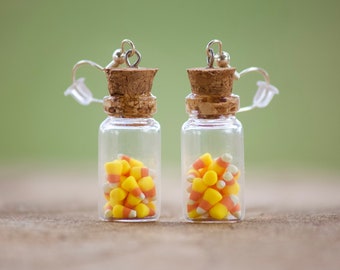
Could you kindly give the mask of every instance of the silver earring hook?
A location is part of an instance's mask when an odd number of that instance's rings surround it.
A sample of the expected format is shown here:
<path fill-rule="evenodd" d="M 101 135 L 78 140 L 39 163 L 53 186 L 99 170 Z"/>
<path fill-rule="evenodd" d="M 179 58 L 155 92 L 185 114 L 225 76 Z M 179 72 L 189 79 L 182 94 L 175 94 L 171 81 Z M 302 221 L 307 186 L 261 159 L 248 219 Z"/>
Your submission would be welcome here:
<path fill-rule="evenodd" d="M 250 67 L 246 69 L 245 69 L 238 73 L 238 75 L 237 75 L 239 78 L 246 74 L 250 72 L 257 72 L 261 74 L 264 78 L 265 82 L 269 85 L 270 84 L 270 80 L 269 75 L 266 70 L 263 69 L 258 67 Z"/>
<path fill-rule="evenodd" d="M 74 65 L 74 66 L 72 70 L 72 81 L 75 82 L 76 80 L 76 72 L 79 67 L 83 65 L 90 65 L 100 70 L 101 71 L 105 70 L 104 69 L 103 67 L 96 63 L 92 61 L 88 60 L 82 60 L 78 62 Z"/>

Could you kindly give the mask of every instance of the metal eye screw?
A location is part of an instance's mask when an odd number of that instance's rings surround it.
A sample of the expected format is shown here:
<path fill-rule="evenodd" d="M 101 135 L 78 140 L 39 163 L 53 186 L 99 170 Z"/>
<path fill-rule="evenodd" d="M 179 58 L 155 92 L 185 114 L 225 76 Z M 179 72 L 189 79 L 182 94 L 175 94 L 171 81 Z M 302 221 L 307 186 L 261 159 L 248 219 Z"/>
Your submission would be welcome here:
<path fill-rule="evenodd" d="M 226 52 L 222 51 L 222 43 L 220 40 L 214 39 L 209 42 L 206 47 L 207 61 L 208 66 L 209 68 L 213 68 L 214 62 L 216 60 L 218 66 L 222 68 L 224 67 L 228 67 L 229 65 L 230 59 L 230 55 Z M 218 44 L 218 53 L 216 54 L 214 54 L 214 52 L 212 48 L 211 48 L 214 44 Z"/>

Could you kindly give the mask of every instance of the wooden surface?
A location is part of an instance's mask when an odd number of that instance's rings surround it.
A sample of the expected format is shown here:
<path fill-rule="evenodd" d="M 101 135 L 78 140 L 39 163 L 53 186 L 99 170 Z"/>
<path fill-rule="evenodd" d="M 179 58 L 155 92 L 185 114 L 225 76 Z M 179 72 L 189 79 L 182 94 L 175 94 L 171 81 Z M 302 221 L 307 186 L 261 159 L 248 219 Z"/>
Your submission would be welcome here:
<path fill-rule="evenodd" d="M 80 168 L 54 168 L 44 169 L 37 167 L 31 169 L 3 168 L 0 173 L 0 269 L 175 269 L 285 269 L 340 269 L 340 179 L 337 173 L 291 172 L 286 171 L 267 173 L 251 171 L 247 173 L 246 185 L 246 218 L 243 222 L 235 224 L 193 224 L 184 222 L 181 216 L 180 193 L 178 175 L 172 172 L 164 172 L 162 191 L 162 213 L 160 221 L 152 223 L 141 223 L 135 224 L 102 222 L 97 219 L 97 183 L 95 170 Z"/>

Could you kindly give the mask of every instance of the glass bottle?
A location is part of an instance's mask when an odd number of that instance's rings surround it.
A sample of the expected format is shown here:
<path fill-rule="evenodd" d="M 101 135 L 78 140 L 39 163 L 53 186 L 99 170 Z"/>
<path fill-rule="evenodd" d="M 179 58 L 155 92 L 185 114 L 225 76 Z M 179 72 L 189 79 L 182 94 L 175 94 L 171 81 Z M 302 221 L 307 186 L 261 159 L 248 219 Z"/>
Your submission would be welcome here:
<path fill-rule="evenodd" d="M 239 107 L 239 97 L 232 94 L 232 84 L 235 72 L 235 68 L 197 68 L 188 70 L 192 91 L 186 98 L 186 108 L 189 118 L 182 126 L 181 137 L 181 154 L 183 193 L 183 210 L 186 220 L 194 222 L 198 221 L 213 222 L 234 222 L 242 220 L 245 212 L 244 201 L 244 153 L 243 130 L 242 125 L 235 115 Z"/>
<path fill-rule="evenodd" d="M 161 140 L 159 123 L 152 117 L 156 110 L 156 99 L 151 93 L 151 87 L 157 69 L 133 68 L 123 69 L 113 68 L 105 70 L 108 79 L 110 96 L 104 97 L 104 109 L 108 116 L 101 124 L 99 128 L 99 156 L 98 160 L 100 193 L 98 210 L 100 218 L 107 221 L 127 221 L 131 222 L 142 221 L 156 221 L 160 215 Z"/>
<path fill-rule="evenodd" d="M 152 83 L 157 69 L 141 68 L 137 67 L 141 59 L 141 55 L 131 40 L 125 39 L 121 43 L 121 47 L 113 52 L 112 60 L 105 68 L 90 60 L 82 60 L 76 63 L 72 70 L 72 84 L 65 92 L 66 96 L 70 95 L 78 102 L 83 105 L 88 105 L 93 102 L 103 103 L 107 118 L 100 124 L 98 136 L 98 160 L 99 194 L 98 206 L 99 218 L 106 221 L 126 221 L 130 222 L 151 221 L 157 220 L 160 215 L 161 146 L 161 132 L 160 125 L 153 117 L 156 111 L 156 97 L 151 94 Z M 89 88 L 85 85 L 84 78 L 76 79 L 76 71 L 82 65 L 90 65 L 105 73 L 108 83 L 109 96 L 105 96 L 103 100 L 94 98 Z M 129 58 L 136 56 L 135 62 L 131 63 Z M 118 68 L 125 63 L 127 68 Z"/>

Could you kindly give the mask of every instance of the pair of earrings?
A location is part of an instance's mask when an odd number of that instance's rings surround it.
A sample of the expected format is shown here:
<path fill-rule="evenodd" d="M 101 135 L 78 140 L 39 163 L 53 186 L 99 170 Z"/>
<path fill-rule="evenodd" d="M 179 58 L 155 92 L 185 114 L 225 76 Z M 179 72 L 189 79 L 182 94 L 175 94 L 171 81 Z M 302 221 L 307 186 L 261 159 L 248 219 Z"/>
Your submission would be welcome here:
<path fill-rule="evenodd" d="M 104 109 L 108 116 L 99 127 L 98 161 L 99 195 L 98 212 L 101 219 L 107 221 L 125 221 L 129 222 L 154 221 L 159 219 L 161 203 L 161 125 L 152 117 L 156 110 L 156 97 L 151 94 L 152 83 L 157 69 L 138 67 L 142 56 L 132 41 L 124 39 L 120 48 L 114 51 L 112 60 L 105 68 L 91 61 L 85 60 L 79 61 L 72 70 L 73 84 L 65 91 L 65 95 L 72 95 L 81 105 L 87 105 L 93 102 L 103 103 Z M 192 91 L 186 98 L 186 109 L 190 118 L 183 124 L 181 134 L 182 202 L 183 216 L 189 222 L 234 222 L 242 220 L 245 214 L 244 199 L 244 154 L 243 127 L 235 115 L 239 112 L 267 106 L 278 90 L 270 84 L 268 72 L 260 68 L 252 67 L 238 73 L 230 64 L 230 55 L 222 50 L 222 41 L 212 40 L 206 45 L 207 67 L 187 69 Z M 109 93 L 103 100 L 95 99 L 82 78 L 76 79 L 76 70 L 86 63 L 106 73 Z M 251 106 L 240 108 L 238 96 L 232 93 L 233 81 L 239 79 L 246 74 L 254 71 L 262 74 L 266 81 L 258 83 L 258 89 Z M 217 54 L 211 47 L 215 44 L 219 45 Z M 130 60 L 133 56 L 137 59 L 132 64 Z M 127 68 L 118 68 L 125 63 Z"/>

